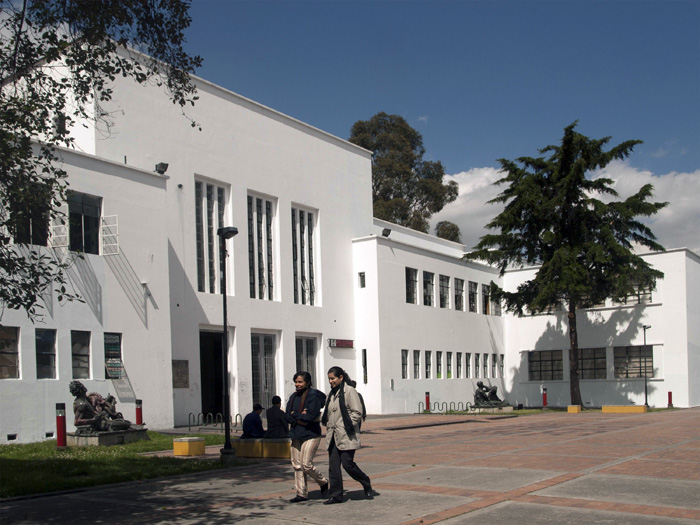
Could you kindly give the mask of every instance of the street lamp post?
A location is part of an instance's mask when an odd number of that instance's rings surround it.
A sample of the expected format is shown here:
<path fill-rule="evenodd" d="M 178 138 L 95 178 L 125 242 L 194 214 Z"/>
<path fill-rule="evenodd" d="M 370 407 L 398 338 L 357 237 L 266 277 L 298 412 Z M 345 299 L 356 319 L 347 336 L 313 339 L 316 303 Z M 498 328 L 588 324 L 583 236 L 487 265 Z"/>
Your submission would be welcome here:
<path fill-rule="evenodd" d="M 222 271 L 223 322 L 223 337 L 222 344 L 223 366 L 223 404 L 225 432 L 225 441 L 224 448 L 220 450 L 222 459 L 228 456 L 233 456 L 236 450 L 232 448 L 230 436 L 230 404 L 229 383 L 228 360 L 228 333 L 227 310 L 227 286 L 226 282 L 227 266 L 226 261 L 227 253 L 226 242 L 239 233 L 237 227 L 222 227 L 217 229 L 217 234 L 220 238 L 221 256 L 223 260 Z"/>
<path fill-rule="evenodd" d="M 647 344 L 646 333 L 647 329 L 652 327 L 649 325 L 642 325 L 644 341 L 644 377 L 645 381 L 644 384 L 645 406 L 649 408 L 648 401 L 648 380 L 647 357 Z"/>

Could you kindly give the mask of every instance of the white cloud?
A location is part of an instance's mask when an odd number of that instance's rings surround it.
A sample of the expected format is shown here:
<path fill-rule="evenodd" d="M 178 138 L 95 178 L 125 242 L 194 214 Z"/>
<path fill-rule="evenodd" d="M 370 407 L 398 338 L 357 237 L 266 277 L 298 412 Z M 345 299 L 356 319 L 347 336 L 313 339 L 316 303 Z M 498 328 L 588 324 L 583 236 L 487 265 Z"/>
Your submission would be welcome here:
<path fill-rule="evenodd" d="M 594 176 L 598 177 L 603 176 L 616 181 L 614 186 L 622 200 L 634 194 L 645 184 L 649 183 L 654 186 L 653 201 L 669 203 L 667 207 L 646 220 L 661 245 L 668 249 L 686 247 L 700 255 L 700 207 L 697 203 L 697 197 L 700 193 L 700 169 L 690 173 L 681 173 L 673 172 L 662 175 L 656 175 L 648 171 L 639 170 L 626 162 L 615 161 Z M 433 217 L 431 221 L 433 225 L 441 220 L 447 220 L 455 223 L 460 227 L 464 244 L 469 248 L 473 247 L 484 234 L 490 232 L 483 227 L 503 209 L 501 204 L 485 204 L 504 189 L 492 184 L 502 176 L 496 168 L 487 167 L 472 169 L 452 175 L 446 175 L 446 179 L 458 182 L 460 189 L 458 198 Z"/>
<path fill-rule="evenodd" d="M 419 116 L 417 120 L 420 122 L 427 123 L 429 118 L 428 116 Z"/>

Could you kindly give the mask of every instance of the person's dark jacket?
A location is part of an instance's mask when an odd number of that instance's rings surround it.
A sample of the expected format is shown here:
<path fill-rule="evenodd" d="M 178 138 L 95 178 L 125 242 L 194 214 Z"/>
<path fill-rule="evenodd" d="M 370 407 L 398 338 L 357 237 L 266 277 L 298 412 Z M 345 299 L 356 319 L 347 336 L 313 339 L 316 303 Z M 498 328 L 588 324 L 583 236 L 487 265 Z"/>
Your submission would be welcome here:
<path fill-rule="evenodd" d="M 277 406 L 272 406 L 271 408 L 267 409 L 266 414 L 268 428 L 263 438 L 270 439 L 279 439 L 288 438 L 289 430 L 288 423 L 286 420 L 285 413 Z"/>
<path fill-rule="evenodd" d="M 292 439 L 304 441 L 310 439 L 320 437 L 322 434 L 320 422 L 320 413 L 324 404 L 322 400 L 324 396 L 318 391 L 312 388 L 308 388 L 305 395 L 295 392 L 290 397 L 286 406 L 285 416 L 290 425 L 289 436 Z M 302 414 L 305 408 L 307 414 Z"/>
<path fill-rule="evenodd" d="M 240 437 L 243 439 L 258 438 L 262 438 L 265 432 L 262 423 L 260 416 L 256 411 L 253 411 L 244 417 L 242 429 L 244 431 Z"/>

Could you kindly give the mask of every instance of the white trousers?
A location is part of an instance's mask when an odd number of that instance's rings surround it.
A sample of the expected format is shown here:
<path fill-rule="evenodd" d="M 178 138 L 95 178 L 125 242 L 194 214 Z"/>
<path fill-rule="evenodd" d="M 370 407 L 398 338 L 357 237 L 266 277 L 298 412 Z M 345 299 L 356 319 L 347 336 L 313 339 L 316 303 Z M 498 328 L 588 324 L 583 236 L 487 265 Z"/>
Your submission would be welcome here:
<path fill-rule="evenodd" d="M 292 440 L 291 447 L 291 463 L 295 472 L 295 487 L 297 495 L 304 498 L 308 497 L 307 479 L 307 475 L 312 478 L 321 486 L 329 482 L 320 471 L 313 465 L 313 459 L 319 447 L 322 437 L 317 438 L 309 439 L 304 441 L 296 440 Z"/>

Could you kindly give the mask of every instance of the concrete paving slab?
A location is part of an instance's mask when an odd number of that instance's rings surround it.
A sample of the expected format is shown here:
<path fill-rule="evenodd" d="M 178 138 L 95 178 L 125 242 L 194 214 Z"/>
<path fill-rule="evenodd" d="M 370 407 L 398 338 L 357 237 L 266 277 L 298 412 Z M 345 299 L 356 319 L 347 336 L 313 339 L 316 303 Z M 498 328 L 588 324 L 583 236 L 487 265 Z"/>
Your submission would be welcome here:
<path fill-rule="evenodd" d="M 577 525 L 584 524 L 645 525 L 697 525 L 697 521 L 679 518 L 672 518 L 657 516 L 648 516 L 628 513 L 557 507 L 547 505 L 529 504 L 514 502 L 505 502 L 490 507 L 442 521 L 441 524 L 448 525 L 474 524 L 476 523 L 492 525 L 511 525 L 515 523 L 552 525 L 573 524 Z"/>
<path fill-rule="evenodd" d="M 430 468 L 381 478 L 381 482 L 392 483 L 403 483 L 416 485 L 437 486 L 486 491 L 506 492 L 554 477 L 562 473 L 555 471 L 535 471 L 522 469 L 461 467 L 453 467 L 437 466 Z"/>
<path fill-rule="evenodd" d="M 650 478 L 641 478 L 634 476 L 592 474 L 532 493 L 533 495 L 574 498 L 625 503 L 638 503 L 642 502 L 647 505 L 700 509 L 700 494 L 696 493 L 699 487 L 697 482 L 681 480 Z"/>

